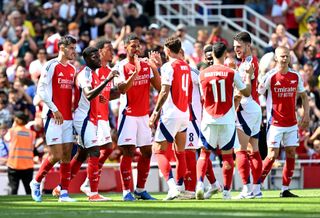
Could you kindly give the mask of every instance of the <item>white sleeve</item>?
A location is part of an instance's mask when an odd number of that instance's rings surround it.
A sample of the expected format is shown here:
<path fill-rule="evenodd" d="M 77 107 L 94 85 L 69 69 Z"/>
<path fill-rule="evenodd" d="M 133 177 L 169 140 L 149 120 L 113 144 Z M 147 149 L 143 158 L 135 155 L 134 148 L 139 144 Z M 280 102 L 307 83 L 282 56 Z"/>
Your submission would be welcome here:
<path fill-rule="evenodd" d="M 200 77 L 200 73 L 197 78 L 197 81 L 199 85 L 200 95 L 203 96 L 203 92 L 202 87 L 200 80 L 201 82 Z"/>
<path fill-rule="evenodd" d="M 266 91 L 268 89 L 269 89 L 270 84 L 271 76 L 268 75 L 271 75 L 267 73 L 261 80 L 261 81 L 258 86 L 258 93 L 263 95 Z"/>
<path fill-rule="evenodd" d="M 125 78 L 123 70 L 123 65 L 121 68 L 120 64 L 121 65 L 119 61 L 112 69 L 113 72 L 114 70 L 119 72 L 119 76 L 114 78 L 113 81 L 115 82 L 113 82 L 115 86 L 119 84 L 120 83 L 125 81 Z"/>
<path fill-rule="evenodd" d="M 193 84 L 198 85 L 199 83 L 199 78 L 198 80 L 200 72 L 196 69 L 195 68 L 191 68 L 191 75 Z"/>
<path fill-rule="evenodd" d="M 172 67 L 171 64 L 167 63 L 165 64 L 161 67 L 161 84 L 164 85 L 169 85 L 171 86 L 173 78 L 173 72 L 174 72 Z"/>
<path fill-rule="evenodd" d="M 235 70 L 234 78 L 234 82 L 235 86 L 238 90 L 242 90 L 246 88 L 246 85 L 243 83 L 241 78 L 238 72 L 236 71 Z"/>
<path fill-rule="evenodd" d="M 303 83 L 302 77 L 301 77 L 300 73 L 297 73 L 298 77 L 298 81 L 297 92 L 300 93 L 304 92 L 305 90 Z"/>
<path fill-rule="evenodd" d="M 91 76 L 92 76 L 91 74 L 91 70 L 84 69 L 82 72 L 81 71 L 77 77 L 78 84 L 80 88 L 91 87 L 92 87 L 91 82 L 92 81 Z"/>
<path fill-rule="evenodd" d="M 151 80 L 154 76 L 154 75 L 153 71 L 151 67 L 149 67 L 150 71 L 150 78 Z"/>
<path fill-rule="evenodd" d="M 37 91 L 37 93 L 40 98 L 48 107 L 52 112 L 55 112 L 59 110 L 53 102 L 51 97 L 49 96 L 48 91 L 50 84 L 52 87 L 52 78 L 54 73 L 54 69 L 56 65 L 51 62 L 47 62 L 43 67 L 41 71 L 41 75 L 39 81 Z"/>

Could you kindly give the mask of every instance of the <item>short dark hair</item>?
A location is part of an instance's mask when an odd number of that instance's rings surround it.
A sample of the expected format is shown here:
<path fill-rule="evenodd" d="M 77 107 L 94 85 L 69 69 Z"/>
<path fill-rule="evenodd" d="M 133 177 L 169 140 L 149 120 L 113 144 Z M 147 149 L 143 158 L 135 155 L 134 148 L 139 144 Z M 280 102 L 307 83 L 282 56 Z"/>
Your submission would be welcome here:
<path fill-rule="evenodd" d="M 140 38 L 135 34 L 129 34 L 124 41 L 125 46 L 126 45 L 129 44 L 130 41 L 135 40 L 140 40 Z"/>
<path fill-rule="evenodd" d="M 84 59 L 87 59 L 92 53 L 97 52 L 98 52 L 98 49 L 94 47 L 88 46 L 90 47 L 85 48 L 82 53 Z"/>
<path fill-rule="evenodd" d="M 168 38 L 167 38 L 164 45 L 165 45 L 165 47 L 169 48 L 173 53 L 178 54 L 181 48 L 181 40 L 177 37 L 170 37 Z"/>
<path fill-rule="evenodd" d="M 96 48 L 100 49 L 104 48 L 104 45 L 107 44 L 111 44 L 111 42 L 112 41 L 103 39 L 98 41 L 97 40 L 96 47 Z"/>
<path fill-rule="evenodd" d="M 214 43 L 212 47 L 213 53 L 216 58 L 221 58 L 224 53 L 227 49 L 226 45 L 224 43 L 220 42 L 215 42 L 217 43 Z"/>
<path fill-rule="evenodd" d="M 252 40 L 250 34 L 247 32 L 239 32 L 241 33 L 237 33 L 233 38 L 235 41 L 239 41 L 247 43 L 250 43 L 251 45 Z"/>
<path fill-rule="evenodd" d="M 129 2 L 128 9 L 134 8 L 138 9 L 137 8 L 136 4 L 131 2 L 130 4 Z"/>
<path fill-rule="evenodd" d="M 204 51 L 204 53 L 211 52 L 212 52 L 212 46 L 214 45 L 210 44 L 206 44 L 203 49 Z"/>
<path fill-rule="evenodd" d="M 58 43 L 58 47 L 60 47 L 62 45 L 67 46 L 71 44 L 76 44 L 77 42 L 77 41 L 74 37 L 70 35 L 66 35 L 66 36 L 61 37 Z"/>
<path fill-rule="evenodd" d="M 23 125 L 27 124 L 29 120 L 29 116 L 23 112 L 21 111 L 18 111 L 14 112 L 14 117 L 22 121 Z"/>

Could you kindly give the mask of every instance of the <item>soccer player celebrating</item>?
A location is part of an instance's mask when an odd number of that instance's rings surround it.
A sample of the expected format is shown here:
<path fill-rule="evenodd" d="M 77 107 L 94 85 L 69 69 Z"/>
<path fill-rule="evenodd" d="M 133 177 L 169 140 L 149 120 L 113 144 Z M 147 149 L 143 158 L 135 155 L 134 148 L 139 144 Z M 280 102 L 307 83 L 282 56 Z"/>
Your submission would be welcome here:
<path fill-rule="evenodd" d="M 210 154 L 209 147 L 215 148 L 219 145 L 222 154 L 223 164 L 224 189 L 223 194 L 223 199 L 230 199 L 231 197 L 230 190 L 232 181 L 234 165 L 233 156 L 233 149 L 234 145 L 238 146 L 235 124 L 234 92 L 234 85 L 245 96 L 250 96 L 251 90 L 251 78 L 253 71 L 252 67 L 244 69 L 247 71 L 245 85 L 238 73 L 234 70 L 223 65 L 227 52 L 226 46 L 222 42 L 218 42 L 213 45 L 213 50 L 214 64 L 211 66 L 200 72 L 199 81 L 200 79 L 200 89 L 204 100 L 203 107 L 203 118 L 201 124 L 201 132 L 207 143 L 203 143 L 203 147 L 197 163 L 197 176 L 198 181 L 196 191 L 196 198 L 201 200 L 204 199 L 204 186 L 203 181 L 207 168 L 207 164 Z"/>
<path fill-rule="evenodd" d="M 72 120 L 72 93 L 74 78 L 76 71 L 74 66 L 69 63 L 69 61 L 74 59 L 76 55 L 75 49 L 77 40 L 70 36 L 64 36 L 58 41 L 59 52 L 58 57 L 47 62 L 43 68 L 41 74 L 38 87 L 38 95 L 44 103 L 42 114 L 45 124 L 46 142 L 49 147 L 49 155 L 43 162 L 37 174 L 30 184 L 32 198 L 37 202 L 41 202 L 42 200 L 40 188 L 40 183 L 56 162 L 60 161 L 60 175 L 61 193 L 58 201 L 68 202 L 72 202 L 75 200 L 68 196 L 68 188 L 70 180 L 70 162 L 73 143 Z"/>
<path fill-rule="evenodd" d="M 262 117 L 262 113 L 259 104 L 257 88 L 258 84 L 258 74 L 259 68 L 258 63 L 258 59 L 251 54 L 251 38 L 248 32 L 239 32 L 234 38 L 234 50 L 237 56 L 241 61 L 238 70 L 243 81 L 243 83 L 247 75 L 245 69 L 250 65 L 254 70 L 251 80 L 252 87 L 250 96 L 246 97 L 239 95 L 236 96 L 236 104 L 240 103 L 237 110 L 237 132 L 240 144 L 240 148 L 235 150 L 238 170 L 243 183 L 243 188 L 238 197 L 239 199 L 256 197 L 257 198 L 261 198 L 262 194 L 260 190 L 260 178 L 262 170 L 262 160 L 259 152 L 258 141 Z M 253 188 L 252 190 L 250 179 L 250 166 L 252 171 L 253 183 Z"/>
<path fill-rule="evenodd" d="M 99 95 L 99 100 L 96 100 L 98 105 L 97 108 L 97 128 L 98 144 L 100 145 L 99 168 L 99 172 L 101 175 L 101 169 L 105 161 L 108 157 L 112 151 L 112 148 L 110 132 L 110 127 L 108 119 L 109 111 L 108 105 L 109 99 L 111 100 L 119 97 L 119 93 L 116 87 L 112 87 L 112 84 L 109 82 L 102 91 Z M 94 72 L 94 76 L 100 78 L 94 83 L 92 88 L 93 88 L 104 82 L 105 79 L 110 75 L 111 71 L 107 64 L 112 61 L 113 55 L 113 49 L 110 41 L 102 40 L 97 42 L 96 47 L 98 48 L 101 61 L 101 67 Z M 82 164 L 87 158 L 87 153 L 85 152 L 77 153 L 70 163 L 71 165 L 71 179 L 73 179 L 80 169 Z M 89 179 L 88 176 L 80 188 L 81 192 L 82 191 L 89 197 L 91 192 Z M 53 196 L 59 196 L 61 187 L 59 184 L 52 192 Z M 79 95 L 74 97 L 79 100 Z M 76 90 L 75 93 L 80 94 Z"/>
<path fill-rule="evenodd" d="M 136 199 L 149 200 L 155 200 L 145 189 L 145 185 L 150 169 L 150 159 L 152 154 L 151 143 L 152 135 L 151 130 L 148 125 L 149 115 L 149 102 L 150 82 L 158 91 L 160 88 L 160 77 L 157 69 L 147 62 L 139 60 L 138 56 L 140 52 L 140 43 L 139 38 L 134 34 L 130 34 L 125 40 L 125 47 L 127 54 L 127 58 L 117 64 L 114 68 L 118 70 L 120 74 L 118 82 L 119 91 L 124 94 L 120 96 L 120 103 L 118 129 L 118 145 L 122 152 L 122 157 L 120 161 L 120 168 L 123 192 L 123 201 L 132 201 Z M 136 147 L 140 148 L 141 155 L 138 162 L 137 168 L 138 172 L 137 185 L 133 196 L 130 189 L 130 185 L 132 182 L 132 159 L 134 155 Z"/>
<path fill-rule="evenodd" d="M 181 191 L 186 171 L 185 146 L 186 140 L 186 130 L 188 126 L 189 118 L 189 104 L 191 103 L 192 93 L 192 79 L 189 65 L 181 59 L 179 53 L 181 49 L 181 42 L 179 38 L 175 37 L 171 37 L 166 40 L 164 50 L 169 61 L 162 66 L 161 71 L 161 88 L 155 108 L 149 120 L 149 126 L 153 127 L 160 114 L 160 121 L 157 127 L 155 135 L 154 150 L 158 163 L 160 169 L 166 180 L 169 187 L 168 195 L 164 200 L 172 200 L 178 197 Z M 177 162 L 177 185 L 173 178 L 170 164 L 168 159 L 166 156 L 166 151 L 169 143 L 173 143 Z"/>
<path fill-rule="evenodd" d="M 280 197 L 299 197 L 289 191 L 289 186 L 294 172 L 296 148 L 299 145 L 297 121 L 295 112 L 296 106 L 296 95 L 299 94 L 302 100 L 303 113 L 304 113 L 300 124 L 302 128 L 307 128 L 310 120 L 309 115 L 309 107 L 307 94 L 303 86 L 303 82 L 300 74 L 294 71 L 288 67 L 290 61 L 290 57 L 288 48 L 280 46 L 275 51 L 275 59 L 277 63 L 276 68 L 267 73 L 259 85 L 259 93 L 263 94 L 267 91 L 267 103 L 266 107 L 267 111 L 268 128 L 267 136 L 268 154 L 263 163 L 263 170 L 261 178 L 262 183 L 270 171 L 275 160 L 279 156 L 280 142 L 284 147 L 286 155 L 286 161 L 283 170 L 283 183 Z"/>
<path fill-rule="evenodd" d="M 101 62 L 97 48 L 91 47 L 87 47 L 83 52 L 83 57 L 87 65 L 77 74 L 76 81 L 77 90 L 80 92 L 79 99 L 76 99 L 77 104 L 74 114 L 74 126 L 79 137 L 79 142 L 80 146 L 78 150 L 78 154 L 73 158 L 84 161 L 88 154 L 88 163 L 87 174 L 89 179 L 90 185 L 89 201 L 106 201 L 110 199 L 98 194 L 99 175 L 99 166 L 100 146 L 101 144 L 98 140 L 98 121 L 99 111 L 98 107 L 102 107 L 99 103 L 103 100 L 99 96 L 108 84 L 114 77 L 118 76 L 118 72 L 113 71 L 105 78 L 103 82 L 100 81 L 101 78 L 94 71 L 101 67 Z"/>

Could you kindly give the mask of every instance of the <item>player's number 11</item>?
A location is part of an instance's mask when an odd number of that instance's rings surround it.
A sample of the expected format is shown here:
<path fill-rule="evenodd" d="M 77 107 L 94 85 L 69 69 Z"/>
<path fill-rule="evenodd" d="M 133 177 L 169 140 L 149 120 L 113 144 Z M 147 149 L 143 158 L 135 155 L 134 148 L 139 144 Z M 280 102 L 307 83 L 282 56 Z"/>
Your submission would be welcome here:
<path fill-rule="evenodd" d="M 226 97 L 225 84 L 225 80 L 223 79 L 221 80 L 211 80 L 210 82 L 212 86 L 213 95 L 214 99 L 215 102 L 219 102 L 218 96 L 219 97 L 218 89 L 219 88 L 220 88 L 220 102 L 226 102 Z M 219 83 L 219 87 L 218 88 L 218 86 Z"/>

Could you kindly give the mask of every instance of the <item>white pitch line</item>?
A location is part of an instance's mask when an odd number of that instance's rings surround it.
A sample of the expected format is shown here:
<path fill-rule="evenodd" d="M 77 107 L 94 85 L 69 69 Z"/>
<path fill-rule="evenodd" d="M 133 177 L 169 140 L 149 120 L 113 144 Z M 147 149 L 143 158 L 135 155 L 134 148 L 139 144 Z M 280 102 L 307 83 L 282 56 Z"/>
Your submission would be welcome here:
<path fill-rule="evenodd" d="M 245 212 L 208 212 L 186 211 L 160 211 L 156 210 L 150 211 L 151 210 L 146 211 L 140 210 L 124 210 L 94 210 L 88 211 L 84 210 L 76 211 L 51 211 L 33 212 L 32 215 L 33 217 L 37 216 L 52 215 L 59 215 L 64 214 L 70 216 L 79 216 L 79 214 L 83 215 L 106 214 L 124 214 L 128 215 L 132 214 L 151 215 L 173 215 L 190 217 L 191 216 L 225 216 L 246 217 L 255 217 L 259 216 L 264 217 L 292 217 L 293 213 L 287 214 L 276 214 L 276 211 L 270 214 L 266 214 L 262 210 L 261 213 L 255 212 L 251 213 Z M 19 212 L 1 212 L 1 217 L 5 216 L 30 215 L 29 213 Z M 318 217 L 318 215 L 313 215 L 309 214 L 309 215 L 304 214 L 303 217 L 309 218 Z"/>

